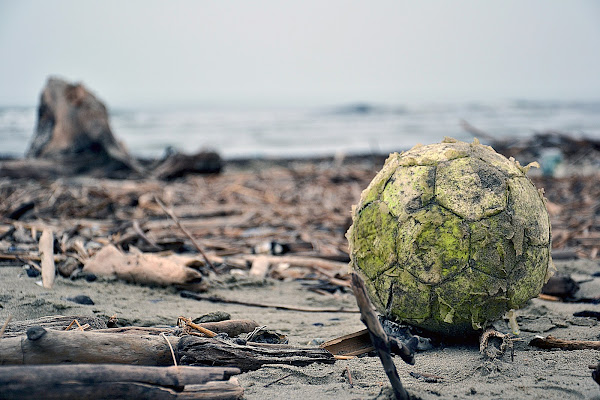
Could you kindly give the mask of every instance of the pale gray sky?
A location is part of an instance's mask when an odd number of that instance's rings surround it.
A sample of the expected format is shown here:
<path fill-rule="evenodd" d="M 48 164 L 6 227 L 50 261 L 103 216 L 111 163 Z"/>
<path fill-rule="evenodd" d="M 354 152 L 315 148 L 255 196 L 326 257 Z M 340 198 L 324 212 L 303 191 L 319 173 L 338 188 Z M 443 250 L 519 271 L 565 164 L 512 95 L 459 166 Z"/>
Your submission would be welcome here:
<path fill-rule="evenodd" d="M 593 0 L 403 1 L 303 0 L 160 1 L 0 0 L 0 105 L 34 105 L 47 76 L 55 73 L 71 80 L 81 80 L 110 105 L 127 107 L 196 104 L 326 104 L 359 101 L 385 102 L 514 99 L 600 99 L 600 2 Z"/>

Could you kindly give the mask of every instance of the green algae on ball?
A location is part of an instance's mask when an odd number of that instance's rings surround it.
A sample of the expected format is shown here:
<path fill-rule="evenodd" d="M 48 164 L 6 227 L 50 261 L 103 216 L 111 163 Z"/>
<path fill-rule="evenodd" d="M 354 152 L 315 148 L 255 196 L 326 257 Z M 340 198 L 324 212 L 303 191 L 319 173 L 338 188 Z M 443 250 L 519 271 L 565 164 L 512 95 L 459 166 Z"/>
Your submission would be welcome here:
<path fill-rule="evenodd" d="M 549 275 L 551 238 L 549 218 L 543 196 L 525 174 L 528 168 L 495 152 L 491 147 L 482 145 L 476 140 L 471 144 L 447 138 L 442 143 L 416 147 L 401 154 L 393 153 L 361 196 L 359 204 L 353 208 L 353 223 L 348 232 L 352 268 L 362 275 L 372 300 L 380 313 L 389 318 L 445 335 L 460 335 L 473 333 L 503 316 L 506 311 L 521 307 L 540 292 Z"/>

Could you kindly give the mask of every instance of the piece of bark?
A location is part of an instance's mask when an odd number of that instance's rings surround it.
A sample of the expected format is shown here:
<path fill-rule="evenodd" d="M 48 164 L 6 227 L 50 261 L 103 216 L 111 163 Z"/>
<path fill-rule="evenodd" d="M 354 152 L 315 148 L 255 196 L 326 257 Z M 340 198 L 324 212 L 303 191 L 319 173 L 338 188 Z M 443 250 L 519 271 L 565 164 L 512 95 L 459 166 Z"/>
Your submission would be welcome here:
<path fill-rule="evenodd" d="M 132 254 L 123 254 L 117 248 L 112 245 L 107 245 L 92 257 L 85 262 L 83 269 L 84 272 L 104 277 L 115 277 L 130 282 L 167 286 L 172 285 L 182 285 L 197 284 L 202 281 L 202 275 L 196 270 L 188 267 L 169 258 L 150 253 Z"/>
<path fill-rule="evenodd" d="M 550 349 L 557 348 L 565 350 L 583 350 L 585 349 L 600 350 L 600 341 L 571 340 L 559 339 L 549 335 L 544 338 L 542 337 L 536 337 L 532 339 L 529 343 L 530 346 L 538 347 L 544 349 Z"/>
<path fill-rule="evenodd" d="M 360 331 L 349 334 L 327 341 L 320 345 L 320 347 L 326 349 L 336 356 L 355 356 L 369 352 L 375 349 L 372 344 L 370 335 L 367 329 L 365 329 Z"/>
<path fill-rule="evenodd" d="M 356 273 L 352 273 L 352 286 L 361 314 L 361 320 L 366 326 L 368 330 L 373 344 L 378 354 L 393 389 L 396 399 L 408 400 L 409 396 L 402 384 L 392 358 L 392 344 L 389 338 L 383 329 L 368 297 L 363 281 Z M 414 359 L 407 348 L 407 353 L 403 358 L 407 363 L 414 364 Z M 409 359 L 404 357 L 411 357 Z"/>
<path fill-rule="evenodd" d="M 106 329 L 107 327 L 105 321 L 97 317 L 81 316 L 65 316 L 57 315 L 55 316 L 48 316 L 30 320 L 16 321 L 9 323 L 4 334 L 4 337 L 12 337 L 24 335 L 28 328 L 35 326 L 41 326 L 48 329 L 61 330 L 65 330 L 75 319 L 82 325 L 88 324 L 93 329 Z"/>
<path fill-rule="evenodd" d="M 181 337 L 109 333 L 97 333 L 93 331 L 59 331 L 47 330 L 39 326 L 29 328 L 26 336 L 7 338 L 0 340 L 0 365 L 43 364 L 84 363 L 106 363 L 155 366 L 172 365 L 173 361 L 168 341 L 175 350 L 176 357 L 179 365 L 235 366 L 244 371 L 259 369 L 263 364 L 307 365 L 315 362 L 330 363 L 336 362 L 332 354 L 322 348 L 301 348 L 283 345 L 271 345 L 257 344 L 239 345 L 213 338 L 205 338 L 194 336 Z"/>
<path fill-rule="evenodd" d="M 39 241 L 39 251 L 41 260 L 42 278 L 43 287 L 49 289 L 53 287 L 56 271 L 54 260 L 54 240 L 52 232 L 48 229 L 45 229 L 42 234 Z"/>
<path fill-rule="evenodd" d="M 0 399 L 99 399 L 114 398 L 193 399 L 238 399 L 242 397 L 243 390 L 235 378 L 229 378 L 241 372 L 238 368 L 176 366 L 168 367 L 159 367 L 95 364 L 77 364 L 73 365 L 0 366 Z"/>

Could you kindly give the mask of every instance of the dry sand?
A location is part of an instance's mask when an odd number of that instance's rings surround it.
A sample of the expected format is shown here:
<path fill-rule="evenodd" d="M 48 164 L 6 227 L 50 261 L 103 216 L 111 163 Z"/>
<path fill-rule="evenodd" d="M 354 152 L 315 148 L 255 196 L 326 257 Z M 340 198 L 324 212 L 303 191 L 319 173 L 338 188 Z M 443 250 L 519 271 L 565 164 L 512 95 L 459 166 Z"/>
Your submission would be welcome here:
<path fill-rule="evenodd" d="M 522 332 L 514 347 L 514 358 L 509 352 L 499 359 L 487 359 L 479 353 L 477 344 L 445 345 L 416 355 L 416 365 L 410 366 L 395 358 L 402 382 L 415 398 L 434 399 L 600 399 L 600 388 L 592 379 L 588 365 L 600 362 L 600 352 L 591 350 L 566 351 L 556 350 L 540 350 L 527 345 L 534 335 L 550 335 L 566 339 L 600 340 L 600 326 L 596 319 L 574 317 L 572 313 L 583 310 L 600 311 L 600 305 L 551 302 L 533 298 L 527 307 L 518 312 Z M 19 267 L 0 267 L 0 320 L 4 321 L 10 313 L 15 321 L 50 315 L 92 315 L 105 318 L 117 313 L 121 324 L 151 326 L 174 325 L 179 315 L 194 317 L 216 310 L 226 311 L 234 318 L 248 318 L 288 336 L 291 345 L 305 345 L 314 340 L 326 340 L 363 329 L 357 313 L 312 313 L 259 308 L 240 305 L 217 304 L 183 298 L 172 288 L 151 288 L 114 281 L 85 282 L 58 278 L 53 289 L 48 290 L 36 285 L 37 278 L 29 278 Z M 314 364 L 305 368 L 281 365 L 265 366 L 259 370 L 243 374 L 239 377 L 247 399 L 367 399 L 385 395 L 390 385 L 377 357 L 360 357 L 328 365 Z M 351 293 L 334 296 L 326 296 L 309 292 L 299 282 L 255 281 L 226 275 L 209 293 L 232 299 L 321 307 L 356 307 Z M 575 278 L 588 281 L 581 284 L 581 290 L 596 295 L 600 292 L 600 277 L 588 278 L 600 270 L 598 261 L 579 260 L 557 263 L 559 271 L 575 274 Z M 95 305 L 80 305 L 65 299 L 80 294 L 90 295 Z M 425 382 L 411 376 L 411 372 L 440 376 L 439 382 Z M 502 321 L 496 325 L 507 331 L 506 323 Z M 282 381 L 264 387 L 282 376 Z M 348 370 L 352 378 L 352 386 L 348 380 Z"/>

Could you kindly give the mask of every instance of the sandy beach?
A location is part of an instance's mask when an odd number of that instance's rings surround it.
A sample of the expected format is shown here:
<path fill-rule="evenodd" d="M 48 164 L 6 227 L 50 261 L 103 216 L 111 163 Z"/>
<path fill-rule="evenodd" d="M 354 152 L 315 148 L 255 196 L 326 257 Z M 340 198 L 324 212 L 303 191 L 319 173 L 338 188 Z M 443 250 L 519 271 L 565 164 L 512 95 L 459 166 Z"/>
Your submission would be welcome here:
<path fill-rule="evenodd" d="M 312 307 L 356 309 L 356 302 L 349 288 L 342 285 L 329 291 L 313 290 L 316 283 L 326 283 L 328 278 L 314 269 L 273 264 L 265 278 L 248 276 L 251 262 L 240 263 L 240 256 L 252 257 L 266 241 L 289 246 L 285 256 L 309 256 L 344 266 L 347 262 L 345 231 L 348 225 L 350 207 L 376 171 L 381 160 L 366 157 L 339 163 L 332 159 L 279 162 L 248 162 L 229 165 L 223 174 L 208 176 L 190 176 L 166 184 L 151 180 L 113 180 L 82 178 L 69 178 L 56 181 L 2 180 L 1 190 L 11 203 L 3 205 L 5 213 L 30 200 L 36 207 L 18 221 L 3 220 L 3 234 L 16 227 L 38 236 L 45 226 L 54 229 L 57 239 L 67 232 L 84 240 L 91 252 L 105 242 L 119 243 L 123 249 L 148 246 L 135 234 L 128 239 L 133 228 L 122 224 L 127 220 L 139 220 L 146 234 L 160 245 L 199 258 L 196 249 L 155 204 L 147 200 L 155 195 L 165 201 L 216 261 L 217 274 L 200 267 L 207 294 L 233 300 Z M 517 313 L 521 332 L 513 341 L 513 349 L 493 359 L 480 354 L 478 342 L 436 343 L 433 349 L 417 353 L 413 367 L 398 358 L 394 359 L 404 386 L 415 399 L 562 399 L 567 398 L 600 399 L 600 387 L 592 380 L 589 366 L 599 363 L 598 350 L 544 350 L 528 345 L 533 337 L 551 335 L 560 339 L 600 340 L 598 319 L 572 315 L 583 310 L 600 312 L 600 305 L 587 302 L 549 301 L 535 298 Z M 0 269 L 0 322 L 11 316 L 14 322 L 52 315 L 93 316 L 106 320 L 116 314 L 119 326 L 174 326 L 179 316 L 194 318 L 216 310 L 228 312 L 232 318 L 251 319 L 286 336 L 293 346 L 317 346 L 321 342 L 364 329 L 357 312 L 304 312 L 184 299 L 176 287 L 158 287 L 101 278 L 91 281 L 58 276 L 52 289 L 41 288 L 40 277 L 28 277 L 23 256 L 37 254 L 37 241 L 16 240 L 14 231 L 3 238 L 3 263 Z M 246 399 L 282 398 L 297 399 L 368 399 L 389 397 L 389 383 L 377 356 L 362 356 L 347 360 L 337 360 L 334 365 L 314 364 L 308 366 L 270 365 L 238 376 Z M 592 248 L 569 227 L 567 215 L 588 212 L 567 207 L 572 198 L 563 196 L 563 204 L 547 190 L 546 194 L 561 210 L 552 216 L 563 246 L 554 253 L 574 259 L 556 261 L 558 273 L 570 275 L 579 284 L 578 299 L 594 299 L 600 293 L 599 260 L 586 258 Z M 81 305 L 68 300 L 78 295 L 90 296 L 94 305 Z M 500 332 L 510 333 L 508 323 L 502 319 L 493 326 Z M 545 181 L 556 189 L 574 181 Z M 584 178 L 582 197 L 589 196 L 589 178 Z M 348 268 L 339 268 L 337 279 L 347 279 Z"/>

